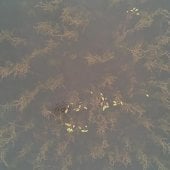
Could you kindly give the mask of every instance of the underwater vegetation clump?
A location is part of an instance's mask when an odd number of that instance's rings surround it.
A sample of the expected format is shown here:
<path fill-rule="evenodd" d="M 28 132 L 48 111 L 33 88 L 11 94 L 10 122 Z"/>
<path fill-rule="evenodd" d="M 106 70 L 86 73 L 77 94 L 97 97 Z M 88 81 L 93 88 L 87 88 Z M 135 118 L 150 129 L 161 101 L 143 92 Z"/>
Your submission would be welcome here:
<path fill-rule="evenodd" d="M 131 0 L 102 0 L 98 1 L 54 0 L 39 0 L 20 3 L 16 0 L 16 4 L 23 16 L 18 18 L 19 22 L 5 21 L 1 22 L 0 37 L 0 137 L 0 169 L 6 170 L 19 169 L 48 170 L 77 170 L 81 169 L 116 170 L 166 170 L 170 169 L 169 159 L 170 155 L 170 94 L 169 90 L 170 56 L 170 19 L 169 2 L 164 3 L 160 0 L 141 0 L 137 1 Z M 11 27 L 6 26 L 6 22 L 10 23 Z M 6 11 L 2 10 L 5 16 Z"/>

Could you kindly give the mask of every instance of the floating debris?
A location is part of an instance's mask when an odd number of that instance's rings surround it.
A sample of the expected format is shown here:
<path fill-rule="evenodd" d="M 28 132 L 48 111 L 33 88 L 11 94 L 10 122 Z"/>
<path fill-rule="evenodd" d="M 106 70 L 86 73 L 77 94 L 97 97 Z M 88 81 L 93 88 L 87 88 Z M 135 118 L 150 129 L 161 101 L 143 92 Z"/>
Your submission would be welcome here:
<path fill-rule="evenodd" d="M 88 127 L 86 124 L 84 127 L 78 126 L 78 128 L 80 131 L 80 132 L 84 133 L 88 132 L 87 126 Z"/>
<path fill-rule="evenodd" d="M 67 128 L 66 129 L 68 133 L 72 133 L 74 128 L 75 128 L 75 125 L 73 125 L 69 123 L 65 123 L 65 125 Z"/>
<path fill-rule="evenodd" d="M 144 94 L 147 96 L 145 97 L 150 97 L 149 94 Z"/>
<path fill-rule="evenodd" d="M 109 109 L 109 103 L 107 101 L 106 103 L 103 107 L 102 110 L 105 111 L 108 107 Z"/>
<path fill-rule="evenodd" d="M 72 133 L 73 131 L 73 129 L 72 128 L 68 128 L 66 129 L 68 133 Z"/>
<path fill-rule="evenodd" d="M 81 105 L 78 105 L 78 107 L 73 109 L 74 110 L 77 112 L 80 111 L 81 107 Z"/>
<path fill-rule="evenodd" d="M 131 9 L 126 11 L 126 13 L 128 13 L 139 16 L 140 15 L 139 10 L 139 9 L 134 7 L 134 8 Z"/>
<path fill-rule="evenodd" d="M 88 109 L 86 106 L 82 107 L 86 110 Z"/>
<path fill-rule="evenodd" d="M 118 105 L 116 101 L 113 101 L 113 106 L 117 106 Z"/>
<path fill-rule="evenodd" d="M 65 111 L 65 113 L 68 113 L 68 107 Z"/>
<path fill-rule="evenodd" d="M 83 133 L 87 133 L 89 131 L 87 130 L 82 129 L 81 132 Z"/>
<path fill-rule="evenodd" d="M 65 126 L 69 127 L 73 126 L 69 123 L 65 123 Z"/>
<path fill-rule="evenodd" d="M 69 104 L 64 112 L 66 113 L 64 114 L 68 113 L 70 107 Z"/>
<path fill-rule="evenodd" d="M 79 127 L 77 128 L 81 130 L 83 128 L 81 126 L 77 126 Z"/>
<path fill-rule="evenodd" d="M 120 105 L 123 105 L 123 103 L 124 102 L 120 101 Z"/>
<path fill-rule="evenodd" d="M 81 110 L 78 108 L 74 110 L 77 112 L 79 112 Z"/>
<path fill-rule="evenodd" d="M 105 100 L 103 96 L 101 98 L 103 102 Z"/>
<path fill-rule="evenodd" d="M 103 93 L 100 93 L 101 96 L 103 96 Z"/>
<path fill-rule="evenodd" d="M 113 106 L 123 105 L 123 102 L 121 101 L 117 101 L 113 100 Z"/>

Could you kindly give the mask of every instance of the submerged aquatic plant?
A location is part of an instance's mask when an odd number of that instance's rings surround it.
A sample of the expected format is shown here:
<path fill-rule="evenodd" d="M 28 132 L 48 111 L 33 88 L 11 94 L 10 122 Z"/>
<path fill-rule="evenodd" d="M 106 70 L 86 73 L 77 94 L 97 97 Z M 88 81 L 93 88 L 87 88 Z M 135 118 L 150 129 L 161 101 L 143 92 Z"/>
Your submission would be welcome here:
<path fill-rule="evenodd" d="M 26 166 L 30 169 L 57 169 L 61 170 L 74 169 L 101 169 L 105 170 L 114 169 L 120 170 L 125 169 L 137 169 L 145 170 L 156 169 L 161 170 L 170 168 L 169 160 L 170 146 L 169 81 L 168 77 L 170 70 L 169 66 L 170 12 L 163 6 L 149 6 L 150 1 L 128 1 L 112 0 L 95 2 L 54 0 L 44 1 L 30 2 L 31 14 L 34 18 L 30 17 L 30 12 L 27 11 L 22 15 L 28 19 L 24 25 L 14 31 L 7 28 L 0 31 L 0 41 L 1 55 L 0 76 L 1 80 L 0 85 L 1 100 L 0 105 L 0 169 L 22 169 Z"/>

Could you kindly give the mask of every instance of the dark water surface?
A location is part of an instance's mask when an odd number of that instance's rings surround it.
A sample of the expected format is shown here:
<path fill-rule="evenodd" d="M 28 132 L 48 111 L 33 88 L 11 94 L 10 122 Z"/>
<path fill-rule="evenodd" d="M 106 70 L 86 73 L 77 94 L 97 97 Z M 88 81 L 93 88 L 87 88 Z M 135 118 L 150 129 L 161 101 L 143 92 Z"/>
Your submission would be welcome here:
<path fill-rule="evenodd" d="M 169 61 L 170 55 L 170 0 L 63 0 L 0 0 L 0 170 L 132 170 L 170 170 L 170 102 L 169 83 L 170 65 Z"/>

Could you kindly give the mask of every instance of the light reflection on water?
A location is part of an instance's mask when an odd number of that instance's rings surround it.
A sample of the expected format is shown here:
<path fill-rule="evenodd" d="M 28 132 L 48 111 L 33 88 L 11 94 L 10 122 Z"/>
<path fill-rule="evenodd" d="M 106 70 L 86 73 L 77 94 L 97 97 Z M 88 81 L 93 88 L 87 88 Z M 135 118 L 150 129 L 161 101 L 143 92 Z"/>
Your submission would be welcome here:
<path fill-rule="evenodd" d="M 170 15 L 168 7 L 170 6 L 168 1 L 158 1 L 141 0 L 137 2 L 103 0 L 97 1 L 67 1 L 61 0 L 39 1 L 2 1 L 0 3 L 0 15 L 4 16 L 0 22 L 0 95 L 0 154 L 0 169 L 4 170 L 11 169 L 26 169 L 77 170 L 81 169 L 88 170 L 94 169 L 109 170 L 113 169 L 120 170 L 150 170 L 154 169 L 165 170 L 170 168 L 169 159 L 170 148 L 169 123 L 169 98 L 168 83 L 169 65 L 168 61 L 169 53 L 169 23 Z"/>

